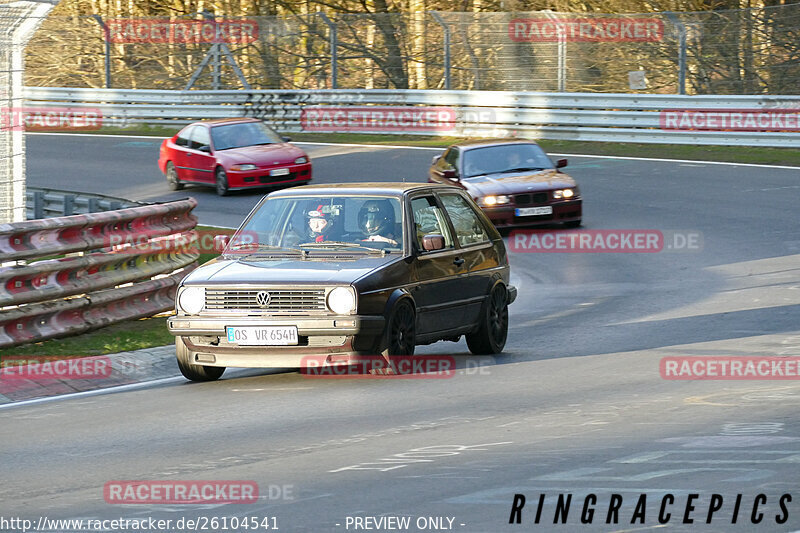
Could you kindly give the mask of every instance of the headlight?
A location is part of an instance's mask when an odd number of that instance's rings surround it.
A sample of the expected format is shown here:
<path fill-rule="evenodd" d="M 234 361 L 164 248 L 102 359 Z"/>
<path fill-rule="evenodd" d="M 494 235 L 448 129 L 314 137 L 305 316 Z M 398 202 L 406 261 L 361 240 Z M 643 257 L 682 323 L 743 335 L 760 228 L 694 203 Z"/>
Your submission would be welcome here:
<path fill-rule="evenodd" d="M 488 196 L 480 198 L 479 203 L 482 205 L 492 207 L 490 206 L 508 204 L 510 200 L 509 196 L 503 195 L 499 195 L 495 196 Z"/>
<path fill-rule="evenodd" d="M 232 166 L 231 165 L 231 170 L 240 171 L 246 171 L 255 170 L 258 168 L 257 165 L 253 164 L 237 164 Z"/>
<path fill-rule="evenodd" d="M 297 164 L 304 164 L 308 162 L 308 158 L 305 156 L 303 156 L 296 159 L 295 159 L 294 163 Z"/>
<path fill-rule="evenodd" d="M 327 306 L 333 313 L 340 314 L 348 314 L 355 310 L 355 296 L 352 290 L 344 287 L 337 287 L 330 291 L 327 297 Z"/>
<path fill-rule="evenodd" d="M 562 190 L 557 190 L 553 191 L 553 198 L 555 199 L 559 199 L 563 198 L 568 199 L 573 197 L 575 193 L 573 189 L 564 189 Z"/>
<path fill-rule="evenodd" d="M 178 308 L 187 314 L 197 314 L 203 309 L 205 301 L 205 289 L 201 287 L 184 287 L 181 291 L 178 297 Z"/>

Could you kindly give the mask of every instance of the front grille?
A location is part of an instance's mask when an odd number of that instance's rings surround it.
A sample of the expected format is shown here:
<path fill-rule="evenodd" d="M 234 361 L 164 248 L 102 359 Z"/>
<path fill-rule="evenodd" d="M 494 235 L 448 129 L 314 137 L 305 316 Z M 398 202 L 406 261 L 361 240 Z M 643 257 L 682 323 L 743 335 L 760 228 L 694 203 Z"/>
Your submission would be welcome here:
<path fill-rule="evenodd" d="M 546 204 L 548 201 L 548 193 L 544 192 L 539 193 L 535 193 L 529 194 L 529 193 L 514 195 L 514 202 L 516 206 L 524 206 L 540 204 Z"/>
<path fill-rule="evenodd" d="M 325 289 L 248 289 L 244 290 L 224 289 L 206 289 L 206 310 L 255 310 L 267 313 L 300 314 L 326 312 L 325 297 Z M 269 304 L 264 308 L 257 302 L 257 294 L 262 291 L 270 294 Z"/>

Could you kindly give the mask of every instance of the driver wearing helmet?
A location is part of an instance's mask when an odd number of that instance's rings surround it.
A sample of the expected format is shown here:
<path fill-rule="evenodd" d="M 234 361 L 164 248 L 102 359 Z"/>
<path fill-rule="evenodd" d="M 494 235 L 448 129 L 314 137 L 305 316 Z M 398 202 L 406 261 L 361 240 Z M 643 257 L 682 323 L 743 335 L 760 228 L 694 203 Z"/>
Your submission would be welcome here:
<path fill-rule="evenodd" d="M 394 236 L 395 219 L 394 212 L 391 203 L 387 200 L 369 200 L 363 204 L 359 212 L 358 219 L 358 223 L 361 230 L 366 237 L 362 241 L 381 242 L 397 245 L 398 243 Z"/>
<path fill-rule="evenodd" d="M 306 215 L 310 238 L 317 242 L 325 242 L 329 237 L 336 224 L 336 220 L 332 213 L 327 213 L 323 211 L 323 205 L 319 205 L 316 209 L 309 211 Z"/>

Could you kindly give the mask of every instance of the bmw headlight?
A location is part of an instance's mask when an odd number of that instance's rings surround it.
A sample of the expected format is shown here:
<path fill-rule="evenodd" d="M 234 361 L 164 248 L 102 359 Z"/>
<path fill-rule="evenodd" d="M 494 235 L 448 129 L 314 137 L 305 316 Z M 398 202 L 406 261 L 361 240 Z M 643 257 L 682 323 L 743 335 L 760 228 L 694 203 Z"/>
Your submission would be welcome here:
<path fill-rule="evenodd" d="M 179 294 L 177 302 L 179 310 L 181 310 L 185 313 L 190 315 L 197 314 L 204 308 L 205 300 L 205 289 L 201 287 L 184 287 Z"/>
<path fill-rule="evenodd" d="M 308 162 L 308 158 L 305 156 L 303 156 L 296 159 L 295 159 L 294 163 L 297 164 L 304 164 Z"/>
<path fill-rule="evenodd" d="M 257 165 L 253 164 L 236 164 L 231 166 L 231 170 L 238 171 L 246 171 L 255 170 L 258 168 Z"/>
<path fill-rule="evenodd" d="M 484 206 L 491 207 L 491 206 L 508 204 L 510 201 L 510 197 L 505 195 L 489 195 L 491 196 L 486 196 L 479 199 L 479 203 Z"/>
<path fill-rule="evenodd" d="M 329 292 L 327 298 L 327 306 L 333 313 L 340 314 L 349 314 L 355 310 L 356 305 L 355 294 L 351 289 L 344 287 L 336 287 Z"/>
<path fill-rule="evenodd" d="M 567 199 L 572 198 L 575 194 L 574 189 L 563 189 L 561 190 L 557 190 L 553 191 L 553 199 Z"/>

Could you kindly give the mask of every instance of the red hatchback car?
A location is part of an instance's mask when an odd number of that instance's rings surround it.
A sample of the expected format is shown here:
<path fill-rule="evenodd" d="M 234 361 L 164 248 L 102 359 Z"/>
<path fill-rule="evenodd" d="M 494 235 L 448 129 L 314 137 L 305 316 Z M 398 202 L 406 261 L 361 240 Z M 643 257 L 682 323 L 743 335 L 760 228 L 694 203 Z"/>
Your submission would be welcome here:
<path fill-rule="evenodd" d="M 232 190 L 261 187 L 277 187 L 306 184 L 311 181 L 312 175 L 310 159 L 306 153 L 292 144 L 258 119 L 238 118 L 198 122 L 188 125 L 173 137 L 162 142 L 158 164 L 172 190 L 181 190 L 185 183 L 207 184 L 215 186 L 217 194 L 224 196 Z"/>
<path fill-rule="evenodd" d="M 580 190 L 574 179 L 560 170 L 567 165 L 567 159 L 561 159 L 554 163 L 534 141 L 507 139 L 470 140 L 452 145 L 442 154 L 434 157 L 429 173 L 429 181 L 457 185 L 468 191 L 497 228 L 560 223 L 567 227 L 576 227 L 582 224 L 582 198 Z"/>

